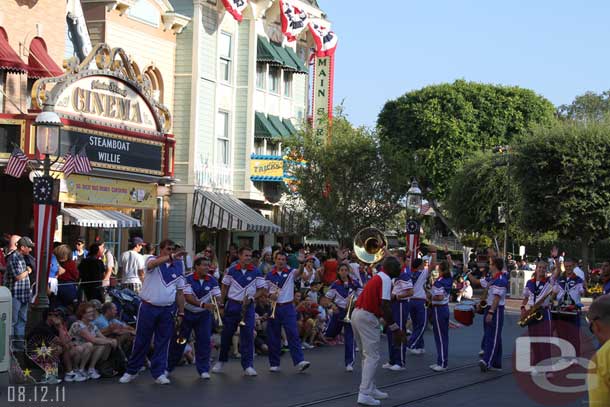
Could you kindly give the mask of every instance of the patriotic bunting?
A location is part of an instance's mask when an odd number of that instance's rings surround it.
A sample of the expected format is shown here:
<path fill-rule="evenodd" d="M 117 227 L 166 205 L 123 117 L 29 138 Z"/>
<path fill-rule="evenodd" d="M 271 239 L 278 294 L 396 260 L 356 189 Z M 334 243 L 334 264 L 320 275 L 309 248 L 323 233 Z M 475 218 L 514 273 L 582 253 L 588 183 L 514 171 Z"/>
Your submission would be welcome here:
<path fill-rule="evenodd" d="M 406 250 L 411 253 L 411 259 L 417 258 L 417 254 L 419 246 L 420 236 L 420 223 L 413 219 L 407 220 L 406 229 Z"/>
<path fill-rule="evenodd" d="M 91 172 L 92 168 L 89 160 L 86 154 L 85 148 L 84 146 L 76 156 L 75 159 L 75 172 L 77 172 L 83 174 L 87 174 Z"/>
<path fill-rule="evenodd" d="M 307 13 L 303 10 L 301 10 L 293 5 L 289 0 L 281 0 L 279 4 L 280 8 L 281 23 L 282 31 L 287 38 L 288 41 L 295 41 L 300 33 L 307 27 L 309 20 Z"/>
<path fill-rule="evenodd" d="M 247 8 L 248 4 L 248 0 L 222 0 L 223 3 L 227 11 L 239 22 L 241 22 L 243 18 L 243 11 Z"/>
<path fill-rule="evenodd" d="M 318 19 L 312 19 L 309 24 L 309 29 L 316 44 L 316 56 L 319 57 L 332 56 L 336 49 L 338 41 L 338 37 L 330 28 L 326 23 Z"/>
<path fill-rule="evenodd" d="M 19 147 L 15 147 L 12 152 L 6 167 L 4 173 L 13 177 L 18 178 L 21 176 L 28 162 L 28 158 L 24 153 Z"/>

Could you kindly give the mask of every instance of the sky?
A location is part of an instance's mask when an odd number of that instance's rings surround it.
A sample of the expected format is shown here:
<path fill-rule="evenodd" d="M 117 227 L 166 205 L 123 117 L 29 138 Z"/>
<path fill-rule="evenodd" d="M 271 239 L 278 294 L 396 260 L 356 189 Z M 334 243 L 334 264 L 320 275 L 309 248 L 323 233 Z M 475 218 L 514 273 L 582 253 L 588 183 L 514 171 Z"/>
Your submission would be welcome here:
<path fill-rule="evenodd" d="M 326 12 L 339 41 L 336 53 L 334 105 L 343 102 L 349 119 L 356 125 L 375 126 L 377 117 L 385 102 L 428 85 L 451 82 L 457 79 L 527 88 L 548 99 L 555 105 L 568 104 L 577 96 L 589 91 L 600 92 L 610 89 L 610 1 L 590 0 L 580 2 L 559 0 L 318 0 L 320 7 Z"/>

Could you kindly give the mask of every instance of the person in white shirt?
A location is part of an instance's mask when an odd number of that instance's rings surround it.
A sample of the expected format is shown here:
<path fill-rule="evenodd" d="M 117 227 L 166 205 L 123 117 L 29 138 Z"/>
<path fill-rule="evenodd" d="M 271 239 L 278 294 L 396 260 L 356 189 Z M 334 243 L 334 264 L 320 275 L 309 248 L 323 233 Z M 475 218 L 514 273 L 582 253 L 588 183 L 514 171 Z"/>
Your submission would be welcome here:
<path fill-rule="evenodd" d="M 138 314 L 135 341 L 125 374 L 120 378 L 120 383 L 128 383 L 135 379 L 138 373 L 144 364 L 145 358 L 150 348 L 151 341 L 154 333 L 154 350 L 151 360 L 151 372 L 157 384 L 169 384 L 170 381 L 167 376 L 169 342 L 174 334 L 174 316 L 178 308 L 176 325 L 180 325 L 184 314 L 185 299 L 183 289 L 185 285 L 183 272 L 184 267 L 182 258 L 187 253 L 183 251 L 175 252 L 175 243 L 167 238 L 159 244 L 159 257 L 150 257 L 146 264 L 146 273 L 140 294 L 141 304 Z"/>
<path fill-rule="evenodd" d="M 133 237 L 131 244 L 132 248 L 122 254 L 120 263 L 122 272 L 122 286 L 129 289 L 137 293 L 141 292 L 142 282 L 144 278 L 144 270 L 145 266 L 144 259 L 140 252 L 144 243 L 142 239 L 138 237 Z"/>

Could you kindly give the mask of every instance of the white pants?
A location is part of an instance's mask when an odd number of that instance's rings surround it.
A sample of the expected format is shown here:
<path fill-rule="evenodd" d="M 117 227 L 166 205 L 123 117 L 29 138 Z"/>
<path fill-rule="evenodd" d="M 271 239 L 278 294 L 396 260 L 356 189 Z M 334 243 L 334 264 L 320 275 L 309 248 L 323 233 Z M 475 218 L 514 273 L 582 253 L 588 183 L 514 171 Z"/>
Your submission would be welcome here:
<path fill-rule="evenodd" d="M 374 314 L 358 308 L 353 311 L 351 318 L 351 324 L 356 342 L 362 353 L 362 374 L 359 392 L 366 395 L 371 395 L 376 388 L 374 378 L 380 358 L 380 351 L 381 337 L 378 318 Z"/>

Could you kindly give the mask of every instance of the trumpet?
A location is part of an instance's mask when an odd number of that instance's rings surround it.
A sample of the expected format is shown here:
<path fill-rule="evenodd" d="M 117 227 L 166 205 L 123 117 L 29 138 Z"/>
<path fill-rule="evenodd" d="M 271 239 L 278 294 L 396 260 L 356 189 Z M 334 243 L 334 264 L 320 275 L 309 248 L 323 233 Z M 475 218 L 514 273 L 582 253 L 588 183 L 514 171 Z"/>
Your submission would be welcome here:
<path fill-rule="evenodd" d="M 353 309 L 353 305 L 355 301 L 355 293 L 351 292 L 353 293 L 349 295 L 348 300 L 348 305 L 346 310 L 346 314 L 342 321 L 345 323 L 351 323 L 351 314 Z"/>
<path fill-rule="evenodd" d="M 211 298 L 211 302 L 214 307 L 214 316 L 216 320 L 219 327 L 222 327 L 223 325 L 222 316 L 221 318 L 220 311 L 216 298 L 212 294 Z"/>
<path fill-rule="evenodd" d="M 177 316 L 176 315 L 175 322 L 175 329 L 176 343 L 180 345 L 182 345 L 186 344 L 187 340 L 187 338 L 181 336 L 181 323 L 182 325 L 181 319 Z"/>
<path fill-rule="evenodd" d="M 275 313 L 277 304 L 277 300 L 272 302 L 272 308 L 271 315 L 268 317 L 271 319 L 275 319 Z"/>
<path fill-rule="evenodd" d="M 246 326 L 246 321 L 248 308 L 250 304 L 250 298 L 248 298 L 246 293 L 244 297 L 242 304 L 241 315 L 241 319 L 239 323 L 239 326 Z"/>

